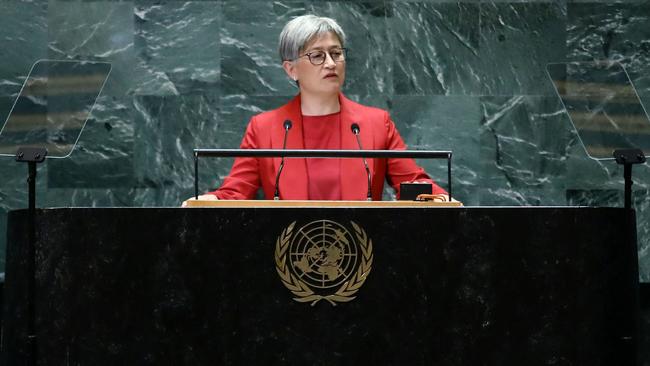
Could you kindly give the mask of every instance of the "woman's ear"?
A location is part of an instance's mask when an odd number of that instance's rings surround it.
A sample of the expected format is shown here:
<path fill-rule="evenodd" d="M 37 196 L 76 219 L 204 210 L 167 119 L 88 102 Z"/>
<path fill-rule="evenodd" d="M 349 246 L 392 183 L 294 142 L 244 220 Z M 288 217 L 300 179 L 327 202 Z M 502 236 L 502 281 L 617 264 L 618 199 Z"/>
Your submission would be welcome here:
<path fill-rule="evenodd" d="M 296 64 L 292 61 L 283 61 L 282 66 L 289 78 L 297 82 Z"/>

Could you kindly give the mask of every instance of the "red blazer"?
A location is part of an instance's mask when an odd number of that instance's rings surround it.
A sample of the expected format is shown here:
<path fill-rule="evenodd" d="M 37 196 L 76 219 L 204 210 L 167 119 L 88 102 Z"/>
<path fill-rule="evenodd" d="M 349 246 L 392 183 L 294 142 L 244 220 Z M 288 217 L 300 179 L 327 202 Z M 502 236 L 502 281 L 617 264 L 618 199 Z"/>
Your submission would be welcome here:
<path fill-rule="evenodd" d="M 386 111 L 376 108 L 363 106 L 348 99 L 340 93 L 341 119 L 341 148 L 353 150 L 360 149 L 355 137 L 351 130 L 351 123 L 357 123 L 360 128 L 360 139 L 364 149 L 405 149 L 407 148 Z M 247 128 L 240 147 L 247 149 L 282 149 L 285 131 L 282 125 L 286 119 L 292 121 L 293 127 L 289 130 L 286 149 L 304 149 L 303 139 L 300 95 L 280 108 L 253 116 Z M 273 199 L 276 176 L 281 158 L 236 158 L 230 173 L 225 179 L 221 187 L 211 193 L 222 199 L 252 199 L 261 185 L 267 199 Z M 372 192 L 373 200 L 381 200 L 385 179 L 399 194 L 400 182 L 427 181 L 433 183 L 433 194 L 446 193 L 443 189 L 436 185 L 425 172 L 411 159 L 367 159 L 372 178 Z M 308 200 L 308 178 L 305 158 L 287 158 L 280 179 L 279 186 L 280 198 L 286 200 Z M 344 158 L 341 162 L 340 184 L 342 200 L 365 200 L 367 196 L 367 174 L 361 159 Z"/>

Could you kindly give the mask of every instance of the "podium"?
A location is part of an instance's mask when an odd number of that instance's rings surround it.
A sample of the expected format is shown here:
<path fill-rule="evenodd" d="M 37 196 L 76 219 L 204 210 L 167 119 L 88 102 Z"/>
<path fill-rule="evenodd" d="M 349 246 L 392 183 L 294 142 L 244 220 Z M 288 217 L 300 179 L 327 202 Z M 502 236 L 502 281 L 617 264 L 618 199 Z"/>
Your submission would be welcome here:
<path fill-rule="evenodd" d="M 257 204 L 218 202 L 216 207 L 174 208 L 61 208 L 36 210 L 36 328 L 39 365 L 89 364 L 186 365 L 507 365 L 518 364 L 539 365 L 633 365 L 636 349 L 637 292 L 636 246 L 633 211 L 617 208 L 544 207 L 444 207 L 416 204 L 392 208 L 388 203 L 301 206 L 257 200 Z M 6 364 L 20 364 L 28 350 L 26 315 L 26 209 L 9 212 L 3 350 Z M 361 242 L 355 263 L 344 243 Z M 323 241 L 334 254 L 309 250 Z M 341 282 L 339 274 L 352 267 L 353 276 Z M 345 287 L 343 299 L 329 296 Z M 294 265 L 291 276 L 281 277 L 289 265 Z M 307 299 L 303 285 L 317 297 Z"/>

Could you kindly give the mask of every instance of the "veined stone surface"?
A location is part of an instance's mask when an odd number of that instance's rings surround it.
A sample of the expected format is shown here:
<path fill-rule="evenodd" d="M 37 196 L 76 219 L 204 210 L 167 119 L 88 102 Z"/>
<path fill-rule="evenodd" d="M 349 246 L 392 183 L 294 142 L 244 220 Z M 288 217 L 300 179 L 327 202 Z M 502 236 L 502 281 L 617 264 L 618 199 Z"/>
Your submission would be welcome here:
<path fill-rule="evenodd" d="M 345 94 L 356 101 L 388 110 L 410 148 L 453 150 L 454 192 L 466 205 L 622 205 L 623 173 L 614 163 L 588 159 L 545 70 L 548 62 L 617 60 L 625 67 L 646 109 L 650 108 L 650 5 L 645 1 L 440 1 L 436 0 L 384 1 L 127 1 L 84 1 L 6 0 L 0 3 L 0 120 L 4 122 L 33 62 L 46 58 L 74 60 L 88 59 L 111 62 L 114 70 L 70 158 L 50 161 L 39 167 L 37 200 L 38 206 L 177 206 L 193 193 L 192 147 L 238 148 L 248 119 L 256 113 L 280 106 L 291 98 L 297 90 L 282 72 L 276 41 L 285 22 L 298 15 L 316 13 L 336 18 L 347 33 L 349 53 Z M 637 208 L 640 280 L 650 282 L 650 165 L 634 166 L 634 202 Z M 6 211 L 27 206 L 26 167 L 4 157 L 0 163 L 0 247 L 5 247 Z M 214 188 L 230 171 L 231 159 L 203 159 L 200 164 L 201 191 Z M 420 161 L 441 185 L 447 184 L 444 163 Z M 4 268 L 4 250 L 0 250 L 0 269 Z"/>

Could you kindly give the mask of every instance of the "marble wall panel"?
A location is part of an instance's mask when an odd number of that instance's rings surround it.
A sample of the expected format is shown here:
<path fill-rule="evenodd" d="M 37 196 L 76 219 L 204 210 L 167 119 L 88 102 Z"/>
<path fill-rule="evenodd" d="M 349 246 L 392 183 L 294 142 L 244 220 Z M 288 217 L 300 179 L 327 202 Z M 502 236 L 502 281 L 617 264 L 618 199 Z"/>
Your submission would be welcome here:
<path fill-rule="evenodd" d="M 566 184 L 566 163 L 569 149 L 577 140 L 567 116 L 563 113 L 561 104 L 556 98 L 518 95 L 510 97 L 502 96 L 481 98 L 482 115 L 481 120 L 480 152 L 481 156 L 480 181 L 482 186 L 499 188 L 524 189 L 544 189 L 563 188 Z"/>
<path fill-rule="evenodd" d="M 221 92 L 225 95 L 235 94 L 256 95 L 288 95 L 295 94 L 296 90 L 282 69 L 277 48 L 277 40 L 284 24 L 294 17 L 305 13 L 304 2 L 270 2 L 253 1 L 240 3 L 230 2 L 223 3 L 223 24 L 220 35 L 221 55 Z"/>
<path fill-rule="evenodd" d="M 626 69 L 639 95 L 645 96 L 650 95 L 650 3 L 646 2 L 637 2 L 605 3 L 600 4 L 586 3 L 569 3 L 568 8 L 567 37 L 567 59 L 574 61 L 588 61 L 601 59 L 618 60 Z"/>
<path fill-rule="evenodd" d="M 135 35 L 134 48 L 138 61 L 138 74 L 132 90 L 135 94 L 150 95 L 164 95 L 193 94 L 205 92 L 215 92 L 219 90 L 220 72 L 220 36 L 222 9 L 221 3 L 216 1 L 196 2 L 161 2 L 137 1 L 135 9 Z"/>
<path fill-rule="evenodd" d="M 0 67 L 0 96 L 17 95 L 30 70 L 32 64 L 37 60 L 47 58 L 47 38 L 48 32 L 47 21 L 48 7 L 46 2 L 40 1 L 30 1 L 8 0 L 0 2 L 0 59 L 2 63 Z M 6 116 L 0 115 L 0 123 L 4 123 Z"/>
<path fill-rule="evenodd" d="M 565 190 L 561 188 L 521 188 L 514 189 L 503 186 L 495 186 L 491 187 L 487 186 L 481 186 L 474 192 L 478 197 L 478 205 L 483 206 L 563 206 L 567 205 L 567 201 L 565 197 Z"/>
<path fill-rule="evenodd" d="M 15 101 L 16 97 L 14 96 L 0 96 L 0 126 L 4 126 L 5 122 L 7 119 Z M 1 127 L 0 127 L 1 130 L 3 128 Z"/>
<path fill-rule="evenodd" d="M 573 0 L 481 0 L 482 3 L 555 3 L 559 5 L 566 5 L 566 3 L 570 1 L 575 1 Z"/>
<path fill-rule="evenodd" d="M 641 3 L 645 3 L 648 1 L 646 0 L 569 0 L 570 3 L 604 3 L 613 4 L 615 3 L 620 4 Z"/>
<path fill-rule="evenodd" d="M 432 0 L 387 0 L 387 2 L 399 3 L 403 2 L 418 3 L 480 3 L 483 1 L 487 1 L 485 0 Z"/>
<path fill-rule="evenodd" d="M 416 95 L 471 95 L 480 94 L 482 90 L 479 68 L 481 62 L 479 48 L 479 4 L 453 3 L 436 4 L 432 3 L 393 3 L 393 12 L 389 20 L 394 56 L 393 73 L 395 94 Z"/>
<path fill-rule="evenodd" d="M 482 86 L 482 94 L 489 95 L 554 95 L 555 91 L 546 74 L 546 64 L 550 62 L 562 62 L 566 56 L 566 7 L 560 3 L 481 3 L 480 24 L 479 57 L 481 61 L 480 79 Z"/>
<path fill-rule="evenodd" d="M 174 187 L 182 192 L 181 197 L 188 197 L 193 194 L 194 178 L 193 147 L 218 147 L 219 140 L 218 96 L 210 94 L 182 96 L 139 96 L 134 99 L 135 113 L 134 138 L 136 142 L 133 148 L 134 178 L 138 188 L 164 189 Z M 179 205 L 180 201 L 173 202 L 157 202 L 156 205 Z M 208 174 L 207 169 L 202 169 L 204 174 Z"/>
<path fill-rule="evenodd" d="M 386 110 L 390 112 L 393 106 L 393 95 L 389 94 L 358 95 L 356 94 L 347 94 L 348 98 L 358 103 L 368 106 L 370 106 Z"/>
<path fill-rule="evenodd" d="M 393 82 L 392 67 L 392 61 L 395 57 L 390 41 L 391 29 L 388 25 L 387 18 L 392 13 L 392 6 L 381 1 L 353 2 L 329 2 L 313 2 L 305 7 L 308 13 L 319 14 L 336 19 L 346 34 L 346 47 L 348 51 L 346 62 L 346 79 L 343 91 L 347 94 L 355 94 L 361 96 L 370 96 L 380 94 L 392 93 Z"/>
<path fill-rule="evenodd" d="M 51 0 L 48 10 L 48 58 L 53 59 L 86 59 L 113 63 L 113 68 L 103 91 L 103 95 L 118 96 L 123 96 L 132 88 L 133 72 L 136 60 L 133 48 L 134 30 L 133 4 L 129 2 L 109 2 L 105 1 L 87 2 L 63 2 Z"/>
<path fill-rule="evenodd" d="M 186 192 L 180 192 L 177 190 L 171 190 L 148 188 L 139 188 L 134 191 L 133 197 L 134 201 L 138 207 L 166 207 L 162 202 L 170 202 L 174 199 L 176 203 L 173 207 L 177 207 L 179 201 L 189 198 Z"/>
<path fill-rule="evenodd" d="M 453 182 L 452 188 L 455 196 L 466 205 L 478 205 L 478 197 L 475 193 L 480 184 L 480 178 L 478 174 L 480 166 L 479 154 L 480 118 L 480 106 L 478 97 L 468 96 L 395 96 L 391 101 L 390 112 L 404 140 L 411 149 L 428 150 L 453 150 L 452 162 Z M 445 189 L 448 185 L 446 160 L 420 160 L 419 162 L 432 177 Z"/>
<path fill-rule="evenodd" d="M 92 59 L 112 62 L 114 70 L 76 150 L 68 160 L 50 161 L 39 168 L 39 205 L 120 206 L 175 206 L 193 193 L 192 147 L 237 147 L 251 115 L 280 106 L 298 92 L 283 72 L 277 52 L 277 38 L 282 27 L 291 17 L 312 12 L 338 19 L 348 36 L 349 53 L 345 93 L 354 100 L 389 110 L 404 138 L 412 148 L 454 149 L 455 192 L 468 205 L 512 205 L 619 204 L 618 196 L 623 185 L 622 169 L 610 162 L 597 162 L 586 157 L 546 76 L 545 67 L 548 62 L 610 58 L 621 61 L 628 70 L 646 108 L 650 108 L 649 31 L 650 6 L 647 1 L 565 0 L 356 0 L 352 1 L 298 0 L 269 2 L 232 0 L 180 1 L 137 0 L 124 2 L 103 1 L 7 0 L 0 2 L 0 118 L 3 122 L 31 64 L 39 58 Z M 649 203 L 650 166 L 634 167 L 639 229 L 641 280 L 650 281 L 650 216 Z M 5 211 L 26 206 L 25 167 L 3 158 L 0 162 L 0 222 Z M 231 159 L 203 159 L 200 165 L 201 190 L 212 189 L 229 173 Z M 445 169 L 434 161 L 421 162 L 431 174 Z M 583 196 L 598 190 L 606 191 L 605 197 L 583 200 Z M 4 228 L 0 226 L 0 248 L 4 243 Z"/>
<path fill-rule="evenodd" d="M 136 189 L 116 188 L 48 188 L 43 197 L 44 205 L 51 207 L 132 207 L 136 205 L 135 198 L 137 193 Z"/>

